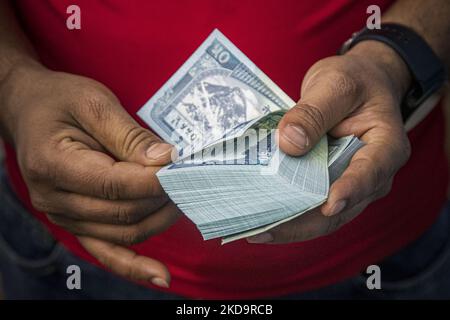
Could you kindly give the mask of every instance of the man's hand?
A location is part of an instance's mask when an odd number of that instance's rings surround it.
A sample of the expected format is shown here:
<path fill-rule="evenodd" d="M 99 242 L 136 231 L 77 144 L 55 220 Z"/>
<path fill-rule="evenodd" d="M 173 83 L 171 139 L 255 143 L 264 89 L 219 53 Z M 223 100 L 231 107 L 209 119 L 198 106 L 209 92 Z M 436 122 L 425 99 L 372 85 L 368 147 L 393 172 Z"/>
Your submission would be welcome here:
<path fill-rule="evenodd" d="M 381 43 L 368 41 L 359 44 L 343 56 L 331 57 L 318 62 L 308 71 L 302 83 L 301 98 L 297 105 L 286 114 L 279 124 L 281 149 L 290 155 L 299 156 L 309 151 L 327 132 L 336 137 L 354 134 L 366 143 L 353 157 L 349 166 L 340 178 L 331 186 L 327 202 L 319 208 L 275 228 L 266 233 L 247 238 L 250 243 L 282 243 L 304 241 L 329 234 L 354 218 L 372 202 L 387 194 L 390 190 L 394 175 L 403 166 L 410 156 L 410 145 L 403 127 L 399 106 L 401 99 L 409 84 L 410 76 L 406 67 L 393 50 Z"/>
<path fill-rule="evenodd" d="M 139 126 L 122 107 L 119 101 L 106 87 L 95 81 L 83 77 L 50 71 L 37 64 L 28 64 L 13 69 L 4 80 L 0 89 L 0 103 L 3 108 L 1 122 L 4 131 L 16 148 L 19 166 L 28 188 L 33 205 L 37 210 L 45 212 L 50 220 L 78 236 L 82 245 L 101 262 L 114 271 L 133 280 L 150 281 L 159 286 L 168 286 L 170 276 L 166 266 L 149 258 L 139 256 L 123 246 L 135 244 L 165 230 L 175 221 L 179 212 L 163 191 L 155 175 L 161 166 L 170 162 L 172 146 L 164 143 L 149 131 Z"/>

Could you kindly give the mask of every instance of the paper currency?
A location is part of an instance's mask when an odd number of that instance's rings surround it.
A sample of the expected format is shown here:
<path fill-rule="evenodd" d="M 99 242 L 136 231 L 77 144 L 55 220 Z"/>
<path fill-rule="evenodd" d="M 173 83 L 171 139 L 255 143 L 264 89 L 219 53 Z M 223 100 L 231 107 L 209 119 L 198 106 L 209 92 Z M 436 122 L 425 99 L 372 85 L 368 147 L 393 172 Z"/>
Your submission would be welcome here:
<path fill-rule="evenodd" d="M 195 224 L 205 240 L 221 237 L 225 243 L 262 232 L 291 219 L 322 204 L 327 199 L 329 186 L 344 171 L 352 156 L 363 144 L 353 136 L 336 139 L 323 138 L 309 153 L 301 157 L 291 157 L 281 151 L 278 147 L 274 130 L 285 112 L 295 103 L 218 30 L 214 31 L 186 62 L 150 100 L 139 110 L 138 115 L 165 140 L 178 148 L 179 159 L 159 171 L 157 175 L 163 188 L 174 202 Z"/>
<path fill-rule="evenodd" d="M 165 140 L 177 146 L 181 149 L 190 146 L 193 151 L 197 151 L 207 144 L 216 140 L 233 130 L 236 135 L 243 132 L 238 130 L 264 114 L 292 107 L 295 103 L 218 30 L 214 30 L 212 33 L 194 53 L 149 101 L 138 111 L 138 115 Z"/>

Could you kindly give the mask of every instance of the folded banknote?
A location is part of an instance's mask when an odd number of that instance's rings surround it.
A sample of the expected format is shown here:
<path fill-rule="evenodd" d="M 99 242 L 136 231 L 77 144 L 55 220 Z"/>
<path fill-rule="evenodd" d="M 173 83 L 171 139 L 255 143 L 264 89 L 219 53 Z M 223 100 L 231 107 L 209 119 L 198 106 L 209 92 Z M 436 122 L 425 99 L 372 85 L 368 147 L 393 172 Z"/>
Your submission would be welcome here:
<path fill-rule="evenodd" d="M 162 186 L 172 200 L 197 227 L 205 240 L 219 238 L 225 243 L 262 232 L 296 217 L 318 206 L 326 201 L 330 184 L 342 174 L 354 153 L 364 144 L 353 135 L 336 139 L 326 136 L 306 155 L 299 157 L 291 157 L 278 148 L 276 127 L 285 112 L 296 104 L 218 30 L 214 30 L 187 61 L 147 103 L 138 111 L 138 115 L 165 140 L 177 147 L 178 153 L 173 163 L 160 170 L 157 175 Z"/>

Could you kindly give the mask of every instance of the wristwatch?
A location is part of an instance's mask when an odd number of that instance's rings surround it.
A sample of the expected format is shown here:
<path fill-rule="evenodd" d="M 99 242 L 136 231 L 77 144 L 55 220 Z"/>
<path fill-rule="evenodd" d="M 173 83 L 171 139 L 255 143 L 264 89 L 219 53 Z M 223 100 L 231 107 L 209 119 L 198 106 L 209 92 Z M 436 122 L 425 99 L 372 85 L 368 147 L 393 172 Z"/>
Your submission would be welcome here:
<path fill-rule="evenodd" d="M 374 40 L 382 42 L 389 46 L 397 52 L 404 61 L 409 69 L 413 78 L 413 82 L 401 103 L 401 111 L 404 123 L 416 113 L 425 100 L 442 87 L 447 78 L 446 70 L 444 65 L 423 38 L 411 29 L 402 25 L 391 23 L 381 24 L 381 29 L 371 29 L 365 28 L 353 34 L 352 37 L 343 44 L 338 53 L 343 54 L 349 50 L 358 43 L 365 40 Z"/>

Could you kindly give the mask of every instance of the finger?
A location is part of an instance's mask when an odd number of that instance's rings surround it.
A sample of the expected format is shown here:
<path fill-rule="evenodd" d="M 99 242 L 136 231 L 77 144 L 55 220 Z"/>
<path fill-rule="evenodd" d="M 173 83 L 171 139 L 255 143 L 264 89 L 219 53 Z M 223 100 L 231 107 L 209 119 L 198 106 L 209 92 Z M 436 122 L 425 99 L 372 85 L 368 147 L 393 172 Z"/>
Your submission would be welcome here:
<path fill-rule="evenodd" d="M 373 198 L 376 194 L 384 191 L 383 188 L 389 188 L 393 176 L 409 157 L 410 152 L 407 138 L 394 128 L 382 128 L 378 127 L 370 130 L 361 138 L 366 144 L 359 150 L 354 155 L 349 165 L 340 178 L 335 181 L 331 187 L 327 201 L 322 207 L 322 214 L 329 216 L 337 214 L 345 208 L 349 208 L 359 203 L 367 198 Z"/>
<path fill-rule="evenodd" d="M 297 218 L 282 224 L 266 232 L 247 238 L 248 243 L 263 244 L 276 244 L 291 243 L 311 240 L 319 237 L 328 235 L 332 233 L 355 218 L 371 202 L 367 200 L 360 204 L 335 216 L 325 216 L 321 213 L 319 208 L 313 210 L 304 214 Z"/>
<path fill-rule="evenodd" d="M 302 89 L 302 97 L 295 107 L 288 111 L 281 120 L 278 127 L 279 131 L 279 143 L 282 150 L 288 154 L 296 156 L 304 154 L 310 150 L 321 138 L 329 129 L 333 127 L 349 114 L 353 110 L 362 103 L 363 97 L 363 91 L 357 83 L 343 73 L 326 71 L 311 72 L 305 79 Z"/>
<path fill-rule="evenodd" d="M 110 224 L 136 224 L 153 212 L 157 210 L 167 203 L 168 197 L 150 198 L 131 200 L 106 200 L 73 193 L 63 192 L 61 191 L 47 195 L 46 204 L 41 208 L 37 207 L 37 209 L 50 214 L 63 217 L 90 222 L 96 222 Z"/>
<path fill-rule="evenodd" d="M 141 127 L 125 110 L 117 99 L 112 93 L 105 89 L 101 92 L 97 91 L 91 95 L 86 95 L 84 102 L 80 108 L 75 108 L 71 111 L 74 118 L 83 128 L 87 132 L 91 135 L 112 154 L 119 160 L 134 162 L 144 165 L 164 165 L 170 162 L 171 158 L 172 146 L 164 142 L 158 137 L 147 129 Z"/>
<path fill-rule="evenodd" d="M 76 193 L 113 200 L 118 199 L 136 199 L 150 197 L 164 196 L 165 194 L 156 176 L 157 171 L 161 168 L 153 166 L 144 166 L 140 164 L 129 162 L 117 162 L 106 154 L 93 150 L 86 146 L 82 147 L 80 143 L 78 149 L 68 150 L 55 154 L 51 160 L 53 166 L 52 170 L 54 173 L 51 180 L 55 187 L 64 190 Z"/>
<path fill-rule="evenodd" d="M 166 267 L 160 262 L 147 257 L 138 255 L 131 250 L 120 246 L 90 237 L 77 237 L 82 246 L 94 257 L 107 268 L 113 272 L 132 281 L 140 282 L 141 281 L 150 282 L 155 285 L 161 287 L 169 288 L 170 280 L 170 274 Z"/>
<path fill-rule="evenodd" d="M 313 238 L 322 231 L 321 227 L 323 224 L 324 216 L 317 213 L 320 213 L 318 209 L 314 209 L 305 213 L 299 217 L 275 227 L 265 232 L 247 238 L 248 243 L 261 244 L 265 243 L 269 244 L 288 243 L 307 240 Z"/>
<path fill-rule="evenodd" d="M 156 212 L 148 216 L 144 219 L 136 224 L 128 225 L 123 225 L 105 224 L 72 219 L 61 216 L 52 215 L 48 215 L 49 219 L 54 223 L 77 235 L 84 236 L 88 236 L 122 245 L 132 245 L 144 241 L 153 235 L 163 232 L 173 224 L 179 216 L 180 212 L 176 206 L 171 202 Z"/>

